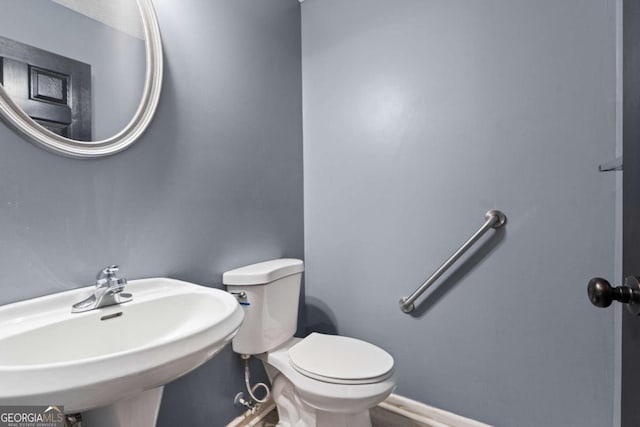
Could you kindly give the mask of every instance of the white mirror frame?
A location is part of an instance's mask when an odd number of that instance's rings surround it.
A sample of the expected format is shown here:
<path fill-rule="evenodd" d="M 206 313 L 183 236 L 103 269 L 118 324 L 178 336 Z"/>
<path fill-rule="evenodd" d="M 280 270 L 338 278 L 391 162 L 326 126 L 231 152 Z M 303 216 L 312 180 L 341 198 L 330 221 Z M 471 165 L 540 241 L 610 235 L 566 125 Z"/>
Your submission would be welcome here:
<path fill-rule="evenodd" d="M 30 141 L 54 153 L 75 158 L 95 158 L 115 154 L 129 147 L 144 132 L 154 115 L 159 99 L 162 85 L 163 65 L 163 58 L 161 38 L 157 19 L 151 0 L 137 0 L 144 28 L 146 52 L 146 65 L 145 82 L 141 102 L 134 116 L 124 129 L 115 135 L 107 139 L 92 142 L 72 140 L 56 134 L 39 125 L 24 112 L 7 94 L 0 84 L 0 113 L 7 123 L 29 138 Z"/>

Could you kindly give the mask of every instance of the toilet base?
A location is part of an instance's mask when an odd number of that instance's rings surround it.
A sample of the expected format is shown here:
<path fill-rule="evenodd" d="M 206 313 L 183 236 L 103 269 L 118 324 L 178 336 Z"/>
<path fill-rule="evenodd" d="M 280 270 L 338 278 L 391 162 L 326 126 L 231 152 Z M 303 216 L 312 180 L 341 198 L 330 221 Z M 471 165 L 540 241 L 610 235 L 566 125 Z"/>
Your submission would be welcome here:
<path fill-rule="evenodd" d="M 268 352 L 254 355 L 262 361 L 272 385 L 271 394 L 277 408 L 280 419 L 279 427 L 371 427 L 369 410 L 389 396 L 395 387 L 395 379 L 392 371 L 387 378 L 372 383 L 360 384 L 330 383 L 311 378 L 300 373 L 290 363 L 288 351 L 291 347 L 301 340 L 301 338 L 293 338 Z"/>
<path fill-rule="evenodd" d="M 272 386 L 271 392 L 279 415 L 279 421 L 276 427 L 372 427 L 369 412 L 368 410 L 355 413 L 332 413 L 319 410 L 312 407 L 303 402 L 295 391 L 294 385 L 283 375 L 279 373 L 274 376 L 271 376 Z"/>

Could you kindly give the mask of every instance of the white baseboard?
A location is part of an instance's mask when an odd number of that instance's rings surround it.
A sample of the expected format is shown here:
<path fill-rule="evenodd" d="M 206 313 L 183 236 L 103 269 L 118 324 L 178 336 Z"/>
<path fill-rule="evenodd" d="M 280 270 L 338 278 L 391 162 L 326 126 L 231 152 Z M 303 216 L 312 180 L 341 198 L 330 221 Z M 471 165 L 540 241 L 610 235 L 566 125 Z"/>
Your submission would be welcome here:
<path fill-rule="evenodd" d="M 237 417 L 229 423 L 226 427 L 262 427 L 264 419 L 268 416 L 271 411 L 275 410 L 276 407 L 274 402 L 270 399 L 268 401 L 260 405 L 260 407 L 252 414 L 250 410 L 248 410 L 244 413 Z"/>
<path fill-rule="evenodd" d="M 379 404 L 378 407 L 398 415 L 402 416 L 407 419 L 430 426 L 437 427 L 491 427 L 490 425 L 454 414 L 422 403 L 396 394 L 391 394 L 387 399 Z"/>
<path fill-rule="evenodd" d="M 408 398 L 395 394 L 391 394 L 387 399 L 379 404 L 378 408 L 385 410 L 405 419 L 413 421 L 412 425 L 422 425 L 432 427 L 492 427 L 489 425 L 445 411 Z M 275 407 L 274 402 L 270 401 L 261 406 L 256 413 L 252 414 L 248 411 L 238 417 L 228 424 L 226 427 L 260 427 L 262 422 Z"/>

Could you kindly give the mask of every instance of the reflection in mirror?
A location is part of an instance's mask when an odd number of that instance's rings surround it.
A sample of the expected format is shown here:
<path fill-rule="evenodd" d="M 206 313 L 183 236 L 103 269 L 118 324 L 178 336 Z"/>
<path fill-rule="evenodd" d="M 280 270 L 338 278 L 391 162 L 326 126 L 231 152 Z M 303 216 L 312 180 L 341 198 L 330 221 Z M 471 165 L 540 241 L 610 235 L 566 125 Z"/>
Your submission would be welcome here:
<path fill-rule="evenodd" d="M 20 108 L 41 126 L 59 135 L 81 141 L 91 141 L 92 135 L 91 66 L 38 48 L 0 36 L 0 80 L 6 92 Z"/>
<path fill-rule="evenodd" d="M 0 0 L 0 82 L 0 111 L 8 122 L 38 143 L 55 152 L 78 157 L 95 157 L 114 153 L 125 148 L 139 136 L 153 116 L 159 95 L 162 72 L 160 39 L 151 0 Z"/>
<path fill-rule="evenodd" d="M 135 0 L 32 0 L 26 1 L 0 0 L 3 12 L 0 16 L 0 36 L 9 40 L 0 40 L 0 55 L 3 61 L 2 82 L 6 91 L 28 115 L 51 131 L 73 139 L 91 141 L 106 139 L 122 130 L 133 116 L 141 99 L 145 73 L 145 48 L 142 24 Z"/>

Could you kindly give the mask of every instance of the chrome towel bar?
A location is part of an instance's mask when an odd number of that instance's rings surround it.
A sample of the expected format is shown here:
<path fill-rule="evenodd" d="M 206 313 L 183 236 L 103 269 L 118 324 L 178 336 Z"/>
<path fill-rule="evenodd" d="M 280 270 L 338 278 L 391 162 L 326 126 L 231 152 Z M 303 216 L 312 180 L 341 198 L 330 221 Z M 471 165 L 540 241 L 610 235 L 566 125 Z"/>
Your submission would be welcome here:
<path fill-rule="evenodd" d="M 401 310 L 405 313 L 411 313 L 415 308 L 414 302 L 448 269 L 482 236 L 491 228 L 497 229 L 503 226 L 506 222 L 506 217 L 504 213 L 498 210 L 490 210 L 485 215 L 485 223 L 452 255 L 415 291 L 410 296 L 401 298 L 399 302 Z"/>

